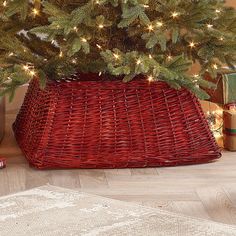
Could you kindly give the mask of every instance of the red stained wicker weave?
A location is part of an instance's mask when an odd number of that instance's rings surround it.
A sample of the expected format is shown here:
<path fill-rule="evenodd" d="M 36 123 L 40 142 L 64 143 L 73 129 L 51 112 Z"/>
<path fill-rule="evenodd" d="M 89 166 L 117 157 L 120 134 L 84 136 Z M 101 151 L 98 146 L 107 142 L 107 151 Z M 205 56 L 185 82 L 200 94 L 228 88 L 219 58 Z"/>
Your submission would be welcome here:
<path fill-rule="evenodd" d="M 37 80 L 32 81 L 22 107 L 13 126 L 16 138 L 20 146 L 31 165 L 41 169 L 56 168 L 115 168 L 138 167 L 170 166 L 203 163 L 208 162 L 221 156 L 220 151 L 210 131 L 197 98 L 188 91 L 184 89 L 178 91 L 171 88 L 163 82 L 157 82 L 149 83 L 145 80 L 136 80 L 129 83 L 124 83 L 120 80 L 104 81 L 96 75 L 84 75 L 78 74 L 79 80 L 50 81 L 44 91 L 40 90 Z"/>

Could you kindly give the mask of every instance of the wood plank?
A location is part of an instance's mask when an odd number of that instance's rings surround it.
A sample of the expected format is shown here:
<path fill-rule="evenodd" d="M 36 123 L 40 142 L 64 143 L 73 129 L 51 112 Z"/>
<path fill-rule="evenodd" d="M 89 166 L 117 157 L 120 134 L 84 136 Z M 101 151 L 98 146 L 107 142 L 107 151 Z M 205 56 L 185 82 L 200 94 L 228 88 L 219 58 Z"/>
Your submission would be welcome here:
<path fill-rule="evenodd" d="M 79 175 L 81 186 L 81 188 L 94 188 L 107 187 L 108 185 L 105 173 L 103 170 L 79 170 Z"/>
<path fill-rule="evenodd" d="M 48 172 L 40 171 L 30 167 L 26 164 L 25 163 L 24 167 L 26 170 L 26 176 L 25 185 L 26 189 L 30 189 L 36 187 L 48 184 L 49 182 Z"/>
<path fill-rule="evenodd" d="M 1 178 L 1 186 L 2 190 L 0 190 L 1 195 L 3 195 L 17 192 L 22 191 L 26 189 L 25 185 L 26 179 L 25 170 L 24 165 L 11 165 L 13 166 L 8 166 L 6 169 L 0 170 Z"/>
<path fill-rule="evenodd" d="M 138 168 L 134 169 L 131 169 L 131 175 L 134 176 L 153 176 L 158 175 L 158 173 L 157 168 Z"/>
<path fill-rule="evenodd" d="M 74 170 L 52 170 L 46 171 L 48 178 L 48 183 L 52 184 L 53 185 L 68 188 L 76 188 L 76 189 L 81 187 L 80 182 L 79 170 L 78 170 L 72 169 Z"/>
<path fill-rule="evenodd" d="M 125 169 L 105 169 L 104 172 L 107 178 L 114 176 L 126 176 L 130 177 L 131 175 L 131 170 L 127 168 Z"/>

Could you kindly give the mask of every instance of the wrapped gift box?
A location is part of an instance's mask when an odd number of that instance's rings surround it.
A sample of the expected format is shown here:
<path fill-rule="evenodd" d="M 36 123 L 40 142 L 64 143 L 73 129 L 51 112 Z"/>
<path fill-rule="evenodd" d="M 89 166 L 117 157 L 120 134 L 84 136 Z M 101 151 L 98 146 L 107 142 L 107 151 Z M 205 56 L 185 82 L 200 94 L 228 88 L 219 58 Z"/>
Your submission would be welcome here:
<path fill-rule="evenodd" d="M 4 134 L 5 126 L 5 103 L 4 98 L 1 98 L 0 96 L 0 142 L 2 139 Z"/>
<path fill-rule="evenodd" d="M 229 150 L 232 151 L 236 151 L 236 110 L 227 110 L 223 112 L 224 126 L 224 147 Z"/>
<path fill-rule="evenodd" d="M 231 104 L 236 103 L 236 73 L 221 73 L 223 74 L 218 74 L 217 78 L 212 78 L 208 73 L 205 78 L 209 81 L 215 83 L 217 85 L 215 89 L 208 89 L 206 90 L 211 97 L 209 100 L 210 101 L 221 105 L 225 105 L 231 103 Z"/>

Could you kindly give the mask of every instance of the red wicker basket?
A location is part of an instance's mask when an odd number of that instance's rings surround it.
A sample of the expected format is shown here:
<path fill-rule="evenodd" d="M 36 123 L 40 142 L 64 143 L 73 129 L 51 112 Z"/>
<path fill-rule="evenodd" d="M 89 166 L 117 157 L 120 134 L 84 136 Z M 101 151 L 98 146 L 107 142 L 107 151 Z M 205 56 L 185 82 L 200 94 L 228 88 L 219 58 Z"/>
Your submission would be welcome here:
<path fill-rule="evenodd" d="M 18 143 L 31 165 L 40 169 L 57 168 L 116 168 L 139 167 L 170 166 L 201 163 L 208 162 L 221 156 L 220 151 L 206 121 L 197 98 L 187 90 L 183 89 L 178 91 L 161 82 L 150 83 L 145 80 L 139 79 L 124 84 L 121 80 L 105 81 L 96 75 L 76 74 L 76 80 L 49 81 L 45 90 L 40 90 L 37 79 L 31 82 L 25 100 L 13 126 Z"/>

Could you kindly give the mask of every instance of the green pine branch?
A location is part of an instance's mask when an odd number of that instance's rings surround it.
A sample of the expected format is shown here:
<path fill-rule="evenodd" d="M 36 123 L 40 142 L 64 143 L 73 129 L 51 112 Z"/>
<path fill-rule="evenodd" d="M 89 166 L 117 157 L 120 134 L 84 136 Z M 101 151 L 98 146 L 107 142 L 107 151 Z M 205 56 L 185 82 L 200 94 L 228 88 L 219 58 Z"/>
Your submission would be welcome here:
<path fill-rule="evenodd" d="M 152 80 L 159 80 L 164 81 L 176 89 L 183 87 L 195 92 L 200 98 L 207 97 L 202 87 L 213 86 L 202 78 L 207 70 L 214 76 L 226 65 L 231 68 L 235 67 L 236 55 L 236 13 L 235 9 L 228 7 L 220 0 L 189 1 L 183 0 L 91 0 L 87 1 L 69 0 L 47 0 L 43 1 L 17 0 L 0 0 L 0 66 L 1 76 L 0 85 L 4 88 L 3 93 L 8 92 L 14 94 L 14 90 L 20 85 L 26 83 L 35 76 L 41 79 L 41 87 L 45 86 L 47 78 L 59 78 L 70 75 L 76 71 L 103 73 L 108 73 L 114 76 L 123 76 L 126 83 L 141 74 Z M 198 75 L 193 76 L 189 72 L 196 62 L 202 67 Z M 31 69 L 25 70 L 29 64 Z"/>

